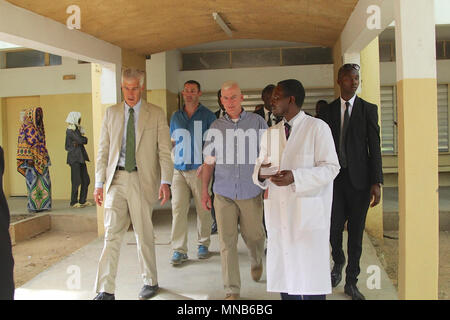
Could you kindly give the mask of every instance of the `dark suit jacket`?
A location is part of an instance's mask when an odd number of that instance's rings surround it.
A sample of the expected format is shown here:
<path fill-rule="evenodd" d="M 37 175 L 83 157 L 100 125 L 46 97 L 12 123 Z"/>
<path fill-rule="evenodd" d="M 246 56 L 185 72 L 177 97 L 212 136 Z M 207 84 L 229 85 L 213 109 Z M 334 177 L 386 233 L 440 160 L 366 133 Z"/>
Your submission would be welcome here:
<path fill-rule="evenodd" d="M 357 189 L 362 189 L 367 188 L 376 183 L 383 183 L 382 164 L 380 142 L 380 128 L 378 124 L 378 117 L 377 106 L 362 99 L 357 96 L 355 99 L 347 131 L 346 138 L 347 165 L 350 178 L 352 185 Z M 333 136 L 336 149 L 339 153 L 339 143 L 341 127 L 341 106 L 340 97 L 327 106 L 320 109 L 319 117 L 330 125 Z"/>
<path fill-rule="evenodd" d="M 88 155 L 83 144 L 87 144 L 88 140 L 86 137 L 82 136 L 78 128 L 76 130 L 68 129 L 67 128 L 66 133 L 65 150 L 68 151 L 67 158 L 67 164 L 72 165 L 70 164 L 79 163 L 83 164 L 87 161 L 89 161 Z"/>
<path fill-rule="evenodd" d="M 261 108 L 257 109 L 253 112 L 259 115 L 264 119 L 265 119 L 265 110 L 264 112 L 265 107 L 264 106 Z M 270 127 L 274 125 L 279 123 L 282 119 L 282 118 L 275 117 L 275 120 L 273 121 L 267 121 L 267 125 Z"/>
<path fill-rule="evenodd" d="M 9 233 L 10 215 L 8 205 L 3 190 L 3 185 L 4 161 L 3 150 L 0 146 L 0 300 L 11 300 L 14 296 L 14 289 L 13 272 L 14 262 L 12 254 L 11 242 Z"/>

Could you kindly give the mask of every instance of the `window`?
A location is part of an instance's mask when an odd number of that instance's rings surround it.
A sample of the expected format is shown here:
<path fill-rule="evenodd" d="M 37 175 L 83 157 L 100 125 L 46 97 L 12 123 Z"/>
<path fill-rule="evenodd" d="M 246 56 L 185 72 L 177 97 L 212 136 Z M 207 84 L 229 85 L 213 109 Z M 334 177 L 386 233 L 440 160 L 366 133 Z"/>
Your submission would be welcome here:
<path fill-rule="evenodd" d="M 60 65 L 62 64 L 62 60 L 61 56 L 46 53 L 35 50 L 24 50 L 22 51 L 12 51 L 6 53 L 6 68 L 23 68 L 28 67 L 47 66 Z"/>
<path fill-rule="evenodd" d="M 199 70 L 212 69 L 235 68 L 258 67 L 298 65 L 325 64 L 333 64 L 332 51 L 330 48 L 315 47 L 304 47 L 300 48 L 296 48 L 270 48 L 248 49 L 225 50 L 219 51 L 211 51 L 188 53 L 182 54 L 183 64 L 183 70 Z"/>
<path fill-rule="evenodd" d="M 232 68 L 255 67 L 278 66 L 280 65 L 280 49 L 251 49 L 247 50 L 240 50 L 232 51 Z"/>
<path fill-rule="evenodd" d="M 439 152 L 449 152 L 449 129 L 448 122 L 449 118 L 448 109 L 448 84 L 442 84 L 438 86 L 438 144 Z"/>
<path fill-rule="evenodd" d="M 311 48 L 287 48 L 282 50 L 282 65 L 301 65 L 324 64 L 333 64 L 332 50 L 329 48 L 313 47 Z"/>
<path fill-rule="evenodd" d="M 382 154 L 393 154 L 397 152 L 397 148 L 396 143 L 397 143 L 396 136 L 397 129 L 396 120 L 396 98 L 395 87 L 391 86 L 384 86 L 380 88 L 381 100 L 381 148 Z"/>
<path fill-rule="evenodd" d="M 229 51 L 218 51 L 214 52 L 187 53 L 182 55 L 183 63 L 183 70 L 194 70 L 217 69 L 230 68 L 230 55 Z"/>
<path fill-rule="evenodd" d="M 397 146 L 398 142 L 397 114 L 396 95 L 396 88 L 392 86 L 381 87 L 381 123 L 382 153 L 385 154 L 397 154 L 398 152 Z M 448 84 L 439 84 L 437 89 L 438 105 L 437 119 L 438 121 L 438 148 L 439 152 L 449 152 L 449 133 L 448 92 Z"/>

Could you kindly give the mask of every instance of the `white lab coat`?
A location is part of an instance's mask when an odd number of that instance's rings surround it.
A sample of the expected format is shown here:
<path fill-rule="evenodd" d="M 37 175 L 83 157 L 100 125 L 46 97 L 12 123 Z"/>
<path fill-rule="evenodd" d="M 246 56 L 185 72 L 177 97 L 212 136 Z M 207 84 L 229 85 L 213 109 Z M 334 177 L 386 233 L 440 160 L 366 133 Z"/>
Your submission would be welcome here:
<path fill-rule="evenodd" d="M 331 131 L 327 124 L 321 120 L 311 117 L 301 111 L 292 126 L 289 140 L 285 141 L 284 120 L 267 130 L 262 137 L 260 154 L 256 162 L 253 177 L 254 183 L 265 189 L 269 189 L 268 199 L 264 201 L 265 220 L 268 235 L 267 250 L 267 290 L 273 292 L 282 292 L 299 295 L 319 295 L 331 293 L 329 237 L 334 178 L 338 175 L 340 168 Z M 280 165 L 280 170 L 292 170 L 294 178 L 294 183 L 285 187 L 279 187 L 266 179 L 262 184 L 258 179 L 258 173 L 262 162 L 269 155 L 272 165 Z"/>

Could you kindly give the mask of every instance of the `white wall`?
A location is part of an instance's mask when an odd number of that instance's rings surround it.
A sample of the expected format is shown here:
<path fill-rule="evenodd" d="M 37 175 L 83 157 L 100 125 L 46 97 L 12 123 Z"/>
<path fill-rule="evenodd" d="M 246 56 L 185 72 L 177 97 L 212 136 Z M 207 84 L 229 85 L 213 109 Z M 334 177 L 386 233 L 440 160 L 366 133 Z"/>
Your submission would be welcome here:
<path fill-rule="evenodd" d="M 78 64 L 77 60 L 62 57 L 62 65 L 56 66 L 0 69 L 0 97 L 26 96 L 39 95 L 69 94 L 78 93 L 89 93 L 92 91 L 91 86 L 91 64 Z M 77 78 L 74 80 L 63 80 L 63 75 L 68 75 L 73 73 Z"/>
<path fill-rule="evenodd" d="M 396 72 L 396 62 L 384 62 L 380 64 L 380 79 L 381 85 L 395 85 L 397 81 Z M 450 83 L 450 60 L 436 60 L 437 70 L 437 83 Z"/>
<path fill-rule="evenodd" d="M 181 54 L 179 50 L 168 51 L 151 55 L 151 59 L 146 61 L 147 83 L 147 90 L 153 90 L 166 89 L 174 93 L 178 93 L 179 89 L 178 82 L 179 84 L 179 75 L 181 68 Z"/>

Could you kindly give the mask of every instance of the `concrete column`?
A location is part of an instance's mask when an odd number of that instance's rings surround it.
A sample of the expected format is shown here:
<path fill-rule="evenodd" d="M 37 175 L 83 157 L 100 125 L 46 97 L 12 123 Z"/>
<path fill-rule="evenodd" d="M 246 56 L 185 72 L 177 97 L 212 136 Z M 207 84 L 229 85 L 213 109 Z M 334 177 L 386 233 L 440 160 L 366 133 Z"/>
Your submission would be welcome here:
<path fill-rule="evenodd" d="M 178 110 L 178 73 L 181 68 L 181 55 L 178 49 L 151 55 L 151 59 L 147 60 L 148 86 L 147 84 L 148 93 L 147 98 L 148 102 L 152 103 L 162 108 L 166 112 L 168 123 L 173 113 Z"/>
<path fill-rule="evenodd" d="M 338 83 L 337 85 L 338 73 L 339 69 L 342 65 L 343 64 L 342 51 L 341 44 L 341 40 L 339 39 L 336 43 L 333 48 L 333 61 L 334 81 L 334 89 L 335 97 L 339 97 L 340 95 L 340 89 Z"/>
<path fill-rule="evenodd" d="M 360 97 L 378 106 L 378 114 L 379 124 L 381 128 L 381 105 L 380 82 L 379 46 L 378 37 L 376 37 L 366 48 L 362 50 L 360 54 L 361 70 L 361 79 L 365 80 L 360 84 L 361 90 Z M 369 208 L 366 221 L 366 231 L 372 236 L 383 242 L 383 205 L 382 200 L 375 208 Z"/>
<path fill-rule="evenodd" d="M 395 0 L 397 81 L 398 93 L 398 128 L 399 138 L 398 155 L 399 177 L 399 252 L 398 285 L 400 299 L 438 299 L 439 247 L 438 202 L 438 146 L 437 111 L 437 89 L 436 72 L 434 2 L 427 0 Z"/>

